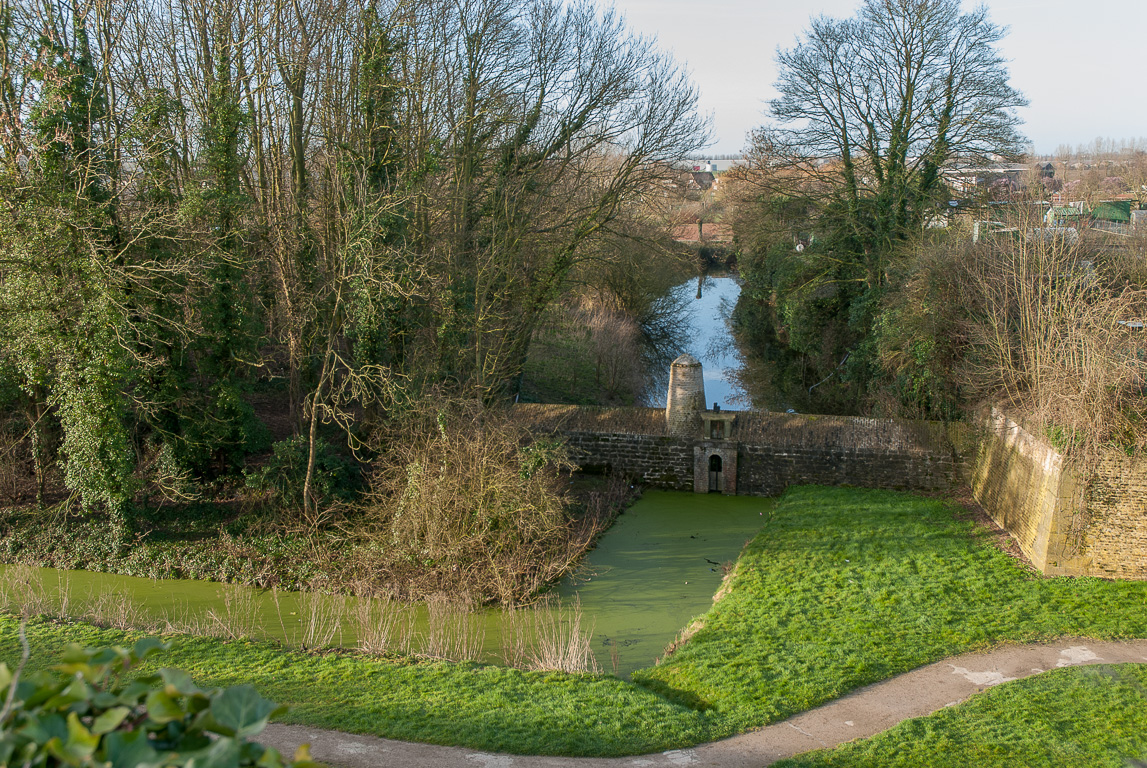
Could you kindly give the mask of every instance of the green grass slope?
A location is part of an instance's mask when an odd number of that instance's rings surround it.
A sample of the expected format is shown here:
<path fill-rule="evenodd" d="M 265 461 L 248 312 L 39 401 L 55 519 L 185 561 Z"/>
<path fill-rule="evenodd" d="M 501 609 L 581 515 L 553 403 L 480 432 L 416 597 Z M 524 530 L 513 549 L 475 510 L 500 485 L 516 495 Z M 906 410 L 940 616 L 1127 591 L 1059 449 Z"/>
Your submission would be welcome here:
<path fill-rule="evenodd" d="M 253 684 L 267 697 L 291 707 L 288 721 L 389 737 L 523 754 L 616 755 L 652 752 L 708 741 L 806 710 L 862 686 L 958 653 L 1010 641 L 1023 642 L 1073 635 L 1097 638 L 1147 637 L 1147 583 L 1049 578 L 1035 576 L 987 542 L 972 523 L 958 520 L 950 503 L 909 494 L 851 489 L 803 487 L 789 490 L 740 558 L 731 592 L 704 617 L 704 628 L 659 666 L 635 673 L 634 684 L 608 676 L 541 674 L 490 667 L 373 659 L 351 654 L 311 655 L 263 644 L 177 637 L 160 664 L 187 669 L 204 685 Z M 130 642 L 131 634 L 76 625 L 30 624 L 35 663 L 46 666 L 68 641 L 91 645 Z M 19 653 L 16 619 L 0 616 L 0 658 L 12 665 Z M 1082 729 L 1079 738 L 1101 750 L 1105 736 Z"/>
<path fill-rule="evenodd" d="M 1130 759 L 1144 757 L 1147 745 L 1147 665 L 1124 665 L 1117 667 L 1095 667 L 1062 669 L 989 689 L 963 704 L 903 723 L 872 738 L 851 742 L 834 749 L 813 752 L 773 764 L 776 768 L 960 768 L 1127 768 Z"/>
<path fill-rule="evenodd" d="M 408 740 L 528 754 L 610 755 L 644 753 L 708 740 L 709 724 L 706 716 L 667 701 L 652 692 L 610 676 L 529 673 L 500 667 L 464 664 L 403 662 L 343 653 L 309 654 L 260 643 L 174 636 L 165 638 L 173 646 L 144 671 L 160 666 L 184 669 L 203 686 L 254 685 L 265 697 L 291 708 L 282 721 Z M 69 641 L 87 646 L 128 645 L 143 634 L 75 625 L 34 622 L 28 625 L 32 669 L 51 666 Z M 20 656 L 17 619 L 4 615 L 0 619 L 0 657 L 14 669 Z"/>
<path fill-rule="evenodd" d="M 660 666 L 638 673 L 633 679 L 691 706 L 711 709 L 723 726 L 735 731 L 787 717 L 866 685 L 952 655 L 1008 641 L 1031 642 L 1069 635 L 1103 638 L 1147 637 L 1147 583 L 1042 577 L 1032 574 L 982 538 L 973 523 L 956 520 L 951 503 L 904 493 L 839 488 L 792 487 L 775 506 L 773 517 L 742 554 L 731 593 L 706 616 L 704 628 Z"/>

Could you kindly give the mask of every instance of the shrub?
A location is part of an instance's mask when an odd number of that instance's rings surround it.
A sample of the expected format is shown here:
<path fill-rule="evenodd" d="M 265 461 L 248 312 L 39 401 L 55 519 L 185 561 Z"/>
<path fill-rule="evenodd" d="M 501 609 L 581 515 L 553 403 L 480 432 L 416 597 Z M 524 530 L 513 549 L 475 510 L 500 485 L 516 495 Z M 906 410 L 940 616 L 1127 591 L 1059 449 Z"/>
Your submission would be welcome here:
<path fill-rule="evenodd" d="M 572 514 L 560 472 L 572 467 L 560 446 L 550 442 L 531 443 L 525 430 L 508 422 L 503 415 L 490 412 L 471 414 L 456 411 L 421 420 L 422 426 L 409 427 L 420 420 L 409 419 L 403 432 L 392 437 L 387 453 L 381 457 L 367 514 L 377 546 L 390 560 L 389 567 L 405 563 L 412 581 L 433 584 L 432 589 L 463 590 L 481 600 L 519 601 L 568 569 L 596 534 L 596 521 Z"/>
<path fill-rule="evenodd" d="M 247 485 L 251 488 L 269 493 L 273 502 L 292 509 L 303 509 L 303 495 L 308 459 L 308 440 L 303 436 L 295 436 L 275 443 L 272 447 L 273 455 L 263 467 L 247 474 Z M 320 438 L 317 443 L 314 475 L 312 479 L 312 491 L 320 508 L 335 501 L 350 501 L 361 483 L 361 475 L 357 463 L 352 459 L 338 454 L 330 444 Z"/>
<path fill-rule="evenodd" d="M 286 710 L 262 698 L 250 685 L 204 691 L 192 683 L 186 672 L 163 668 L 156 674 L 132 677 L 125 673 L 167 647 L 156 639 L 145 638 L 130 649 L 116 647 L 87 650 L 72 644 L 52 671 L 24 677 L 0 662 L 0 695 L 6 703 L 0 714 L 0 765 L 49 766 L 180 766 L 184 765 L 318 768 L 303 747 L 292 761 L 284 760 L 277 751 L 247 740 L 261 732 L 271 717 Z"/>

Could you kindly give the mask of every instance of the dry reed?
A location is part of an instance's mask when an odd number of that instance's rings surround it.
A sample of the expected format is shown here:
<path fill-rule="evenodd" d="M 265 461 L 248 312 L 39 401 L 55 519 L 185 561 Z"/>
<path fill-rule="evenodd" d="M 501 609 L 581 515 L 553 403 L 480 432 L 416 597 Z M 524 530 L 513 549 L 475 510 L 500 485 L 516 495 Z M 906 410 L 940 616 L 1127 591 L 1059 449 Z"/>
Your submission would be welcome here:
<path fill-rule="evenodd" d="M 584 628 L 580 599 L 564 605 L 560 599 L 548 597 L 530 606 L 506 606 L 502 612 L 502 661 L 508 666 L 537 671 L 584 672 L 600 673 L 601 669 L 592 651 L 593 627 Z M 616 670 L 618 659 L 612 659 Z"/>
<path fill-rule="evenodd" d="M 34 616 L 63 617 L 69 608 L 70 592 L 70 585 L 66 577 L 57 573 L 57 588 L 51 591 L 44 582 L 43 571 L 33 566 L 19 564 L 5 565 L 0 571 L 0 605 L 6 611 L 26 617 Z"/>
<path fill-rule="evenodd" d="M 572 605 L 548 599 L 536 605 L 533 611 L 533 648 L 528 664 L 529 669 L 537 671 L 554 671 L 570 673 L 587 672 L 600 673 L 601 669 L 592 651 L 593 626 L 583 630 L 580 600 L 576 599 Z"/>
<path fill-rule="evenodd" d="M 96 593 L 89 593 L 81 618 L 94 625 L 118 630 L 141 629 L 147 630 L 152 628 L 152 623 L 148 621 L 141 606 L 126 593 L 110 589 L 104 589 Z"/>
<path fill-rule="evenodd" d="M 320 593 L 308 592 L 299 595 L 299 605 L 302 621 L 302 632 L 300 645 L 304 649 L 317 649 L 330 647 L 336 635 L 340 638 L 338 645 L 342 645 L 343 634 L 342 630 L 344 618 L 347 612 L 346 605 L 346 598 L 336 595 L 325 595 Z"/>
<path fill-rule="evenodd" d="M 411 653 L 415 619 L 413 607 L 405 604 L 400 604 L 388 598 L 360 598 L 354 605 L 354 617 L 357 622 L 358 648 L 365 653 L 375 655 L 392 654 L 405 655 Z"/>
<path fill-rule="evenodd" d="M 256 638 L 256 631 L 260 629 L 258 597 L 255 591 L 242 585 L 225 584 L 220 587 L 219 595 L 222 601 L 221 609 L 209 608 L 205 616 L 209 635 L 231 639 Z"/>
<path fill-rule="evenodd" d="M 426 601 L 427 615 L 427 628 L 423 638 L 421 654 L 428 657 L 458 662 L 479 660 L 482 655 L 485 638 L 484 626 L 474 604 L 466 601 L 454 600 L 442 595 L 437 595 Z"/>

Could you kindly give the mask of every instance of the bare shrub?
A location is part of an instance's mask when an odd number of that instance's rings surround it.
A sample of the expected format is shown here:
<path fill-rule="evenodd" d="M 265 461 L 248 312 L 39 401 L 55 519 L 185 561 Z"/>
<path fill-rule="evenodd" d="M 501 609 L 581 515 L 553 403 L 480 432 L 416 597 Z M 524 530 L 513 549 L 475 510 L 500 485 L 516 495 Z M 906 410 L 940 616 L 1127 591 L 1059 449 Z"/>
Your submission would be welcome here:
<path fill-rule="evenodd" d="M 235 639 L 256 637 L 256 631 L 263 629 L 259 617 L 258 595 L 252 588 L 233 584 L 223 584 L 218 592 L 223 603 L 219 609 L 209 608 L 206 613 L 206 622 L 209 634 L 214 636 Z"/>
<path fill-rule="evenodd" d="M 623 400 L 634 397 L 641 392 L 644 385 L 644 367 L 643 363 L 641 329 L 635 319 L 601 301 L 585 303 L 578 314 L 577 321 L 590 331 L 590 343 L 595 371 L 595 383 L 609 401 Z"/>
<path fill-rule="evenodd" d="M 484 627 L 473 603 L 451 599 L 444 595 L 436 595 L 427 601 L 427 629 L 423 638 L 422 655 L 429 657 L 459 662 L 464 661 L 476 661 L 481 658 L 484 645 Z"/>
<path fill-rule="evenodd" d="M 532 607 L 532 648 L 526 667 L 538 671 L 557 671 L 570 673 L 587 672 L 600 673 L 601 669 L 592 652 L 593 626 L 583 629 L 580 601 L 575 599 L 572 605 L 555 599 L 546 599 Z"/>
<path fill-rule="evenodd" d="M 967 347 L 962 366 L 962 379 L 969 392 L 984 401 L 999 403 L 1045 432 L 1056 431 L 1060 448 L 1086 462 L 1113 444 L 1135 451 L 1147 447 L 1147 397 L 1143 334 L 1128 324 L 1147 319 L 1147 293 L 1139 275 L 1126 271 L 1126 259 L 1113 256 L 1109 249 L 1090 250 L 1085 243 L 1021 223 L 1016 236 L 998 237 L 985 246 L 961 249 L 957 254 L 958 279 L 967 313 L 963 326 Z"/>
<path fill-rule="evenodd" d="M 389 449 L 381 460 L 368 507 L 366 536 L 372 540 L 363 547 L 364 569 L 403 575 L 410 596 L 447 592 L 485 602 L 494 598 L 507 603 L 529 595 L 570 568 L 596 535 L 593 524 L 572 513 L 560 472 L 572 467 L 557 441 L 530 441 L 528 433 L 496 412 L 454 410 L 425 412 L 419 426 L 386 437 Z"/>
<path fill-rule="evenodd" d="M 403 655 L 411 653 L 415 619 L 413 608 L 406 604 L 402 604 L 387 598 L 361 598 L 355 603 L 354 616 L 357 622 L 358 648 L 366 654 L 379 655 L 390 653 Z"/>

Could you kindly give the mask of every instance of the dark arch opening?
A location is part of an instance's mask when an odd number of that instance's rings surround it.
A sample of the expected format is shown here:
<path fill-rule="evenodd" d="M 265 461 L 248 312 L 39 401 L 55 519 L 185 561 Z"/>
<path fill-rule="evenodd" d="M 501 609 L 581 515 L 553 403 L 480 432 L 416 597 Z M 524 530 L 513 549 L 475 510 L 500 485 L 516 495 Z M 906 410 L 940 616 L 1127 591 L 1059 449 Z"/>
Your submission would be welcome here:
<path fill-rule="evenodd" d="M 709 460 L 709 478 L 708 489 L 710 493 L 716 492 L 721 494 L 722 490 L 722 458 L 718 455 L 712 455 Z"/>

